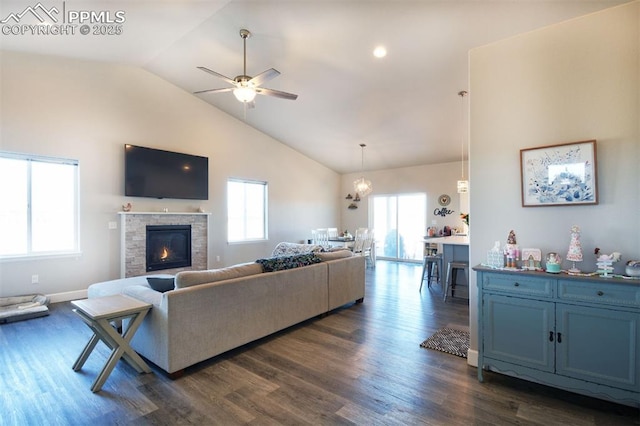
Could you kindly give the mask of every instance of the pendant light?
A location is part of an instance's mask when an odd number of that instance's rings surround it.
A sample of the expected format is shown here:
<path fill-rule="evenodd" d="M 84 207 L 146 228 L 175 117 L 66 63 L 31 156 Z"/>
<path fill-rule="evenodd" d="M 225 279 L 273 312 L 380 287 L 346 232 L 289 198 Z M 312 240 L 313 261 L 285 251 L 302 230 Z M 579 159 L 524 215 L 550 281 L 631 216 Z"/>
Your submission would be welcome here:
<path fill-rule="evenodd" d="M 464 97 L 469 93 L 465 90 L 458 92 L 458 96 L 460 96 L 461 100 L 461 114 L 462 122 L 461 129 L 462 129 L 460 138 L 461 142 L 461 180 L 457 180 L 457 193 L 468 193 L 469 184 L 468 180 L 465 180 L 464 173 L 464 128 L 465 130 L 464 121 Z"/>
<path fill-rule="evenodd" d="M 367 180 L 362 176 L 360 178 L 354 181 L 354 191 L 356 192 L 356 196 L 359 195 L 362 197 L 366 196 L 372 192 L 372 185 L 371 181 Z M 362 160 L 361 161 L 361 174 L 364 170 L 364 148 L 367 146 L 364 144 L 360 144 Z"/>

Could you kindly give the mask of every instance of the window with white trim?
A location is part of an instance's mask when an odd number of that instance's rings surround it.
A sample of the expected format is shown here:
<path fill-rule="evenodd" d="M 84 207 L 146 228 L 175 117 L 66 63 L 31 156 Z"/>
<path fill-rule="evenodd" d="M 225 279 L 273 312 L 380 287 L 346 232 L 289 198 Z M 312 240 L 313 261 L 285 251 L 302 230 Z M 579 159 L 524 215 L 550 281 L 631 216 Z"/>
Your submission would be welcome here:
<path fill-rule="evenodd" d="M 0 259 L 73 253 L 79 252 L 79 195 L 78 174 L 79 165 L 77 160 L 54 158 L 0 151 L 0 227 Z"/>
<path fill-rule="evenodd" d="M 240 242 L 262 240 L 267 239 L 267 182 L 236 179 L 228 179 L 227 186 L 227 220 L 228 242 Z"/>

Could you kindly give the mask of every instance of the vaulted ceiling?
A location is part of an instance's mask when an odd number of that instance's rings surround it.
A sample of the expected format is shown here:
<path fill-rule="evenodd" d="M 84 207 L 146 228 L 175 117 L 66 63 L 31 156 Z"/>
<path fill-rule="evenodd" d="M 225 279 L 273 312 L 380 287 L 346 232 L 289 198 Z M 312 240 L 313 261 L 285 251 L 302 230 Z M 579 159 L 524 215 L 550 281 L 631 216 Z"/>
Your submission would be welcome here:
<path fill-rule="evenodd" d="M 413 0 L 237 0 L 213 1 L 191 0 L 155 1 L 42 1 L 42 6 L 99 11 L 125 11 L 121 35 L 88 35 L 58 36 L 0 35 L 0 49 L 129 64 L 142 67 L 190 93 L 200 90 L 228 86 L 226 82 L 195 68 L 204 66 L 232 78 L 242 73 L 243 53 L 239 30 L 246 27 L 253 35 L 247 41 L 247 74 L 253 76 L 273 66 L 282 74 L 265 84 L 269 88 L 299 94 L 295 101 L 258 95 L 255 109 L 245 109 L 230 92 L 194 95 L 339 173 L 355 172 L 361 169 L 361 143 L 366 144 L 364 169 L 373 170 L 457 161 L 461 159 L 461 142 L 467 142 L 467 107 L 474 97 L 468 81 L 468 50 L 492 42 L 623 3 L 628 0 L 537 0 L 447 1 Z M 37 4 L 33 1 L 3 0 L 0 4 L 0 20 Z M 377 45 L 383 45 L 389 54 L 383 58 L 375 58 L 372 52 Z M 457 96 L 460 90 L 469 90 L 470 95 L 464 99 Z"/>

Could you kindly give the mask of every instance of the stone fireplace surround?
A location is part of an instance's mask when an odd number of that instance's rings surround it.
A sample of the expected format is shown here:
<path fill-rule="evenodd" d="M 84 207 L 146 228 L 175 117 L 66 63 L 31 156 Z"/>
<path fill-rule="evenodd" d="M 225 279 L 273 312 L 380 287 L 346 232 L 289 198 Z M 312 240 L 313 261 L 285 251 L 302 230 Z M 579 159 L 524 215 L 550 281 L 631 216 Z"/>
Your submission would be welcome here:
<path fill-rule="evenodd" d="M 146 270 L 146 225 L 191 225 L 191 241 L 192 263 L 191 267 L 169 269 L 156 272 L 173 274 L 185 270 L 201 270 L 208 269 L 208 229 L 209 213 L 123 212 L 119 212 L 120 218 L 121 240 L 121 254 L 120 277 L 124 278 L 149 274 Z"/>

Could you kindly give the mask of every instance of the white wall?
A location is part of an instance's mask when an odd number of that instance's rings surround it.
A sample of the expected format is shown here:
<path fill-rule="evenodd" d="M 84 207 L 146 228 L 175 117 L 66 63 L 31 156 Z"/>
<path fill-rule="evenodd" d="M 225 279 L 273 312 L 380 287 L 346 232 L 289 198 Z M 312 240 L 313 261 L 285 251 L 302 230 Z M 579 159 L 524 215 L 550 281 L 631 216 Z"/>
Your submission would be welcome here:
<path fill-rule="evenodd" d="M 341 175 L 341 191 L 339 200 L 341 216 L 342 230 L 347 229 L 352 233 L 357 227 L 369 227 L 369 201 L 372 196 L 379 195 L 422 193 L 427 193 L 427 226 L 435 226 L 441 229 L 445 226 L 449 226 L 453 228 L 463 228 L 460 212 L 468 212 L 468 195 L 460 196 L 457 192 L 457 182 L 461 176 L 461 162 L 454 162 L 431 165 L 427 165 L 394 169 L 361 172 Z M 346 207 L 352 202 L 344 198 L 350 193 L 354 197 L 353 182 L 362 176 L 371 181 L 373 188 L 373 193 L 358 203 L 358 209 L 351 210 Z M 454 212 L 443 217 L 434 214 L 434 210 L 442 207 L 438 203 L 439 196 L 445 194 L 451 196 L 451 203 L 446 208 Z M 467 168 L 468 164 L 464 161 L 465 176 L 468 176 Z M 425 233 L 416 237 L 422 238 L 427 233 L 425 228 Z"/>
<path fill-rule="evenodd" d="M 120 230 L 108 230 L 108 221 L 117 221 L 121 205 L 131 202 L 135 211 L 193 211 L 200 206 L 210 213 L 209 267 L 219 267 L 268 255 L 278 241 L 300 241 L 306 238 L 311 228 L 339 221 L 339 203 L 336 196 L 341 185 L 338 174 L 224 113 L 146 71 L 132 67 L 27 54 L 1 52 L 1 85 L 0 150 L 78 159 L 80 163 L 81 207 L 81 257 L 0 262 L 0 296 L 33 293 L 55 294 L 82 290 L 92 283 L 119 277 Z M 177 151 L 209 157 L 209 200 L 201 202 L 123 197 L 123 147 L 127 143 Z M 264 180 L 269 183 L 269 241 L 265 243 L 226 245 L 225 187 L 228 176 Z M 31 274 L 39 274 L 40 284 L 31 285 Z M 314 191 L 299 191 L 300 186 Z"/>
<path fill-rule="evenodd" d="M 516 232 L 518 244 L 522 247 L 538 247 L 545 253 L 556 251 L 565 256 L 569 245 L 571 225 L 578 225 L 582 231 L 581 241 L 585 260 L 577 265 L 586 271 L 595 271 L 594 247 L 600 247 L 604 252 L 621 251 L 624 261 L 640 258 L 640 84 L 640 3 L 636 2 L 610 9 L 472 50 L 470 54 L 470 146 L 471 181 L 470 202 L 473 219 L 471 233 L 471 261 L 473 265 L 483 262 L 494 241 L 505 242 L 511 228 Z M 521 208 L 519 149 L 527 148 L 596 138 L 599 205 L 592 206 Z M 470 314 L 471 348 L 477 349 L 477 289 L 473 276 Z M 616 264 L 616 272 L 623 272 L 624 262 Z"/>

